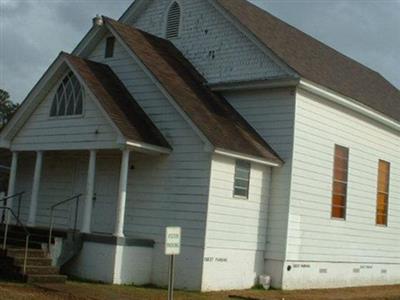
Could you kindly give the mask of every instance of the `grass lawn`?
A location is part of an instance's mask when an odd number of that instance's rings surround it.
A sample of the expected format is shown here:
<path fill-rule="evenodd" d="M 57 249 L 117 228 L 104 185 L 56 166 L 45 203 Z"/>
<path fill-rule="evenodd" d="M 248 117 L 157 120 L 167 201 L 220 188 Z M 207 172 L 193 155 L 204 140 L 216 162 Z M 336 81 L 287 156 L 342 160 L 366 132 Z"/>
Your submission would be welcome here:
<path fill-rule="evenodd" d="M 56 285 L 45 287 L 38 287 L 15 283 L 4 282 L 0 282 L 0 300 L 48 300 L 52 299 L 61 300 L 81 300 L 85 299 L 90 300 L 165 300 L 167 296 L 166 290 L 153 288 L 145 288 L 130 286 L 122 286 L 75 282 L 71 281 L 64 285 Z M 278 291 L 264 291 L 260 290 L 236 291 L 209 293 L 201 293 L 177 291 L 175 294 L 175 300 L 202 300 L 206 299 L 213 300 L 241 299 L 262 300 L 343 300 L 400 300 L 400 285 L 395 286 L 375 287 L 320 290 L 300 291 L 290 291 L 286 292 Z"/>

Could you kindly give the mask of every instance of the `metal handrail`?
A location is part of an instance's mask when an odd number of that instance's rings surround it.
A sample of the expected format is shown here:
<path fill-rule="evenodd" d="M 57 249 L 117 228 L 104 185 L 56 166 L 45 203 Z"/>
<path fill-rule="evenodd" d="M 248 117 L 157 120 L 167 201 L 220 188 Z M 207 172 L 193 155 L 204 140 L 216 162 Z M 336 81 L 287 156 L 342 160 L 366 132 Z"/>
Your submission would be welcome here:
<path fill-rule="evenodd" d="M 20 212 L 22 196 L 25 194 L 25 191 L 24 191 L 5 197 L 3 197 L 0 201 L 2 201 L 4 207 L 7 206 L 7 200 L 10 199 L 18 197 L 18 206 L 17 213 L 18 219 L 20 216 Z M 5 213 L 4 209 L 3 212 L 2 217 L 1 224 L 4 224 L 5 220 L 5 216 L 4 211 Z"/>
<path fill-rule="evenodd" d="M 73 200 L 76 200 L 75 209 L 74 228 L 74 237 L 76 232 L 77 227 L 77 223 L 78 211 L 80 196 L 81 198 L 82 194 L 79 194 L 59 202 L 55 204 L 50 207 L 51 212 L 50 215 L 50 227 L 49 232 L 48 251 L 50 252 L 51 243 L 52 239 L 52 235 L 54 223 L 54 210 L 59 206 L 69 202 Z"/>
<path fill-rule="evenodd" d="M 6 210 L 16 219 L 17 223 L 17 224 L 21 226 L 25 232 L 26 235 L 25 246 L 24 262 L 23 269 L 23 274 L 26 274 L 27 261 L 30 235 L 32 235 L 30 233 L 25 226 L 20 220 L 18 216 L 16 215 L 12 209 L 6 206 L 2 206 L 4 207 L 0 207 L 3 211 Z M 5 226 L 5 229 L 3 239 L 3 244 L 2 248 L 4 251 L 6 250 L 8 234 L 9 223 L 7 219 Z"/>

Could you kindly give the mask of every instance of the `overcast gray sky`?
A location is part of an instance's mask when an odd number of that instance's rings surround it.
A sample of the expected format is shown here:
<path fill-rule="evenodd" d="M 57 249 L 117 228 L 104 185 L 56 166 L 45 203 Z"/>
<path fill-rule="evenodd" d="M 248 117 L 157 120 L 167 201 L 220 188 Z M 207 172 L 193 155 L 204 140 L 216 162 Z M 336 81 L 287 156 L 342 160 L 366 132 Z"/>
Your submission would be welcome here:
<path fill-rule="evenodd" d="M 92 18 L 98 13 L 117 19 L 134 0 L 0 0 L 0 88 L 9 91 L 13 100 L 19 102 L 23 100 L 27 94 L 61 50 L 71 52 L 90 27 Z M 338 50 L 379 72 L 400 89 L 400 0 L 264 0 L 251 0 L 256 4 L 260 6 L 289 23 L 319 39 Z"/>

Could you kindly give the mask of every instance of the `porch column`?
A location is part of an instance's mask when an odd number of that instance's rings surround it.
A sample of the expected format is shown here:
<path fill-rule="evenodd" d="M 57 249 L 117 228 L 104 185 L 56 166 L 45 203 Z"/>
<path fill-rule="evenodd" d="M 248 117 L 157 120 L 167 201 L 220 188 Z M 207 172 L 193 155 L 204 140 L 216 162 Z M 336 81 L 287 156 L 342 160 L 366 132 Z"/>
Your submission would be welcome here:
<path fill-rule="evenodd" d="M 7 196 L 11 196 L 15 194 L 16 176 L 18 161 L 18 152 L 12 152 L 12 160 L 10 170 L 9 180 L 8 187 Z M 7 207 L 12 208 L 12 205 L 13 199 L 11 198 L 7 200 Z"/>
<path fill-rule="evenodd" d="M 31 197 L 29 213 L 28 222 L 28 226 L 32 226 L 31 227 L 35 226 L 36 220 L 36 216 L 38 199 L 40 184 L 41 174 L 42 170 L 43 156 L 43 152 L 41 151 L 37 151 L 36 154 L 36 162 L 35 166 Z"/>
<path fill-rule="evenodd" d="M 89 161 L 87 181 L 86 190 L 86 197 L 84 207 L 83 218 L 83 222 L 81 232 L 86 233 L 90 233 L 91 231 L 91 221 L 93 205 L 93 201 L 95 181 L 96 158 L 96 150 L 90 150 L 90 156 Z"/>
<path fill-rule="evenodd" d="M 119 237 L 124 237 L 124 228 L 125 206 L 126 202 L 127 182 L 128 176 L 129 162 L 130 150 L 126 149 L 122 152 L 121 166 L 120 171 L 119 188 L 117 204 L 116 211 L 116 219 L 114 232 L 114 236 Z"/>
<path fill-rule="evenodd" d="M 18 152 L 12 152 L 12 159 L 10 168 L 9 181 L 8 185 L 7 196 L 11 196 L 15 194 L 16 177 L 18 161 Z M 13 198 L 9 198 L 7 201 L 6 206 L 12 209 L 13 205 Z M 8 211 L 5 215 L 6 217 L 6 222 L 10 224 L 11 216 L 11 215 Z M 1 206 L 4 204 L 2 203 L 0 205 Z"/>

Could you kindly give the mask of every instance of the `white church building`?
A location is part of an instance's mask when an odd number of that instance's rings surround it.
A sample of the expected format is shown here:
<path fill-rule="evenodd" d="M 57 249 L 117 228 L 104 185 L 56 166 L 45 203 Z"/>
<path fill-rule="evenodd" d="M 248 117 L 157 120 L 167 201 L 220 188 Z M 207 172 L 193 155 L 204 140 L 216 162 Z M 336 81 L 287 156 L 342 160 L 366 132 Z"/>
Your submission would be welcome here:
<path fill-rule="evenodd" d="M 6 204 L 17 212 L 28 230 L 49 230 L 51 206 L 72 198 L 54 209 L 54 230 L 60 232 L 78 227 L 81 245 L 60 266 L 67 275 L 117 284 L 167 284 L 168 260 L 164 254 L 165 226 L 182 227 L 182 252 L 176 259 L 176 284 L 178 288 L 203 291 L 250 288 L 256 284 L 261 275 L 270 275 L 274 288 L 293 289 L 400 284 L 400 91 L 376 72 L 347 57 L 244 0 L 135 0 L 118 21 L 105 17 L 96 17 L 90 30 L 71 54 L 61 53 L 33 88 L 18 111 L 0 134 L 0 146 L 13 152 L 8 193 L 9 197 L 24 191 L 19 205 L 16 197 L 11 197 Z M 57 237 L 51 251 L 61 253 L 68 244 Z"/>

